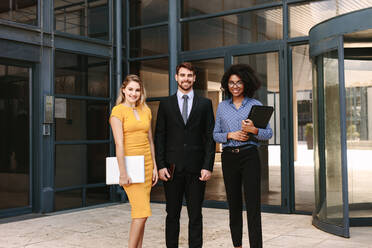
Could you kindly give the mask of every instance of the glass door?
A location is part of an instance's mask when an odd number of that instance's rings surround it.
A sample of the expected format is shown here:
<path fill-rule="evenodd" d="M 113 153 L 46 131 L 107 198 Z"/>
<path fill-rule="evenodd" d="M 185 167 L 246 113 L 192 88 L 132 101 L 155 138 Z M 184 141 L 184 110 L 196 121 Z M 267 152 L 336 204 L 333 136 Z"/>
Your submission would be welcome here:
<path fill-rule="evenodd" d="M 314 209 L 314 187 L 313 136 L 313 130 L 312 103 L 313 99 L 312 82 L 312 65 L 309 56 L 309 44 L 303 44 L 301 45 L 296 45 L 291 47 L 292 66 L 292 92 L 293 134 L 293 152 L 294 186 L 294 208 L 297 213 L 311 213 Z"/>
<path fill-rule="evenodd" d="M 371 180 L 372 176 L 372 162 L 371 162 L 372 146 L 372 59 L 371 43 L 366 43 L 362 45 L 349 38 L 358 37 L 358 32 L 347 35 L 344 47 L 345 58 L 344 59 L 346 102 L 346 128 L 347 150 L 348 182 L 349 207 L 350 219 L 351 225 L 372 225 L 372 196 L 371 192 L 372 184 Z M 372 29 L 363 32 L 367 34 L 370 40 L 372 36 Z"/>
<path fill-rule="evenodd" d="M 31 69 L 27 67 L 22 67 L 4 64 L 0 64 L 0 131 L 1 133 L 0 146 L 0 213 L 18 211 L 13 209 L 31 210 L 31 186 L 30 169 L 31 165 L 30 152 L 30 132 L 31 128 L 30 115 L 30 75 Z"/>
<path fill-rule="evenodd" d="M 316 57 L 315 71 L 313 88 L 314 96 L 314 141 L 315 185 L 315 210 L 313 214 L 313 221 L 314 225 L 328 232 L 345 237 L 349 237 L 348 197 L 347 191 L 347 172 L 344 148 L 345 148 L 343 133 L 345 128 L 344 123 L 344 117 L 342 108 L 343 98 L 343 73 L 339 73 L 340 69 L 339 55 L 338 50 L 331 50 Z"/>

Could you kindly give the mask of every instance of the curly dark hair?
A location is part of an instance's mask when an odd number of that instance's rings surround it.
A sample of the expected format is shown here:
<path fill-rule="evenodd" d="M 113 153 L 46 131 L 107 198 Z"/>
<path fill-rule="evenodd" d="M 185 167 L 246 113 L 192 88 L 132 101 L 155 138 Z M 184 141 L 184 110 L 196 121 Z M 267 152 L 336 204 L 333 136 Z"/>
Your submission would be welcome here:
<path fill-rule="evenodd" d="M 253 97 L 254 93 L 260 88 L 261 84 L 261 82 L 256 73 L 249 65 L 245 64 L 235 64 L 231 66 L 230 66 L 226 72 L 224 74 L 221 80 L 221 86 L 222 88 L 226 93 L 228 97 L 229 98 L 233 97 L 232 96 L 229 90 L 228 84 L 230 76 L 235 75 L 239 77 L 244 84 L 244 89 L 243 93 L 245 97 Z"/>

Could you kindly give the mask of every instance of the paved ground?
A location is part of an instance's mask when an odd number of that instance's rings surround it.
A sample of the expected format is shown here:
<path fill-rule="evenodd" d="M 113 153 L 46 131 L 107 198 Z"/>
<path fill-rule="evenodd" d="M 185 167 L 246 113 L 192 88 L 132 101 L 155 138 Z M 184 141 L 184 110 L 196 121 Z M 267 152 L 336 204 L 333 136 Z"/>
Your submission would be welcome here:
<path fill-rule="evenodd" d="M 106 205 L 99 207 L 60 212 L 40 217 L 21 220 L 7 219 L 0 221 L 0 248 L 20 247 L 35 248 L 45 248 L 108 247 L 112 248 L 127 247 L 127 241 L 130 219 L 130 204 L 124 204 Z M 262 218 L 263 226 L 264 247 L 310 247 L 314 248 L 323 247 L 337 248 L 344 247 L 372 248 L 372 227 L 351 227 L 351 239 L 346 239 L 325 233 L 311 226 L 311 217 L 303 215 L 292 215 L 264 213 Z M 203 208 L 204 220 L 204 247 L 208 248 L 223 247 L 232 247 L 228 225 L 228 214 L 227 210 Z M 164 240 L 164 221 L 165 215 L 164 204 L 152 204 L 153 216 L 149 218 L 146 226 L 144 242 L 144 247 L 151 248 L 165 247 Z M 180 247 L 187 247 L 187 217 L 186 209 L 183 209 L 181 223 Z M 245 222 L 243 247 L 249 247 L 246 224 Z"/>

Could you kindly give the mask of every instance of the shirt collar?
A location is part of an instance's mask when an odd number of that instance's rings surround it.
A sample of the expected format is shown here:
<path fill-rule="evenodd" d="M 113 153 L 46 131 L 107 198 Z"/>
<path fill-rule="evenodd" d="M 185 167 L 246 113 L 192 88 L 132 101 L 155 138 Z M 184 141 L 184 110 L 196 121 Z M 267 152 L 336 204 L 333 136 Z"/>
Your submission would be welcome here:
<path fill-rule="evenodd" d="M 244 97 L 243 101 L 241 106 L 244 106 L 248 103 L 249 99 L 248 97 Z M 232 96 L 229 100 L 229 104 L 233 105 Z"/>
<path fill-rule="evenodd" d="M 190 92 L 185 95 L 187 95 L 189 100 L 192 100 L 194 96 L 194 92 L 192 89 Z M 181 100 L 184 94 L 178 90 L 177 91 L 177 96 L 179 100 Z"/>

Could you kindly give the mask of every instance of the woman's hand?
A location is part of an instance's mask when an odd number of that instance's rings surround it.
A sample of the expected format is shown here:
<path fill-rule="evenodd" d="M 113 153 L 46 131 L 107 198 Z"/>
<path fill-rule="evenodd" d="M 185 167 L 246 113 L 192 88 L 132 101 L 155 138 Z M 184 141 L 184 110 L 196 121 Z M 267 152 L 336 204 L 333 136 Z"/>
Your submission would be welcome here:
<path fill-rule="evenodd" d="M 231 139 L 239 141 L 243 141 L 243 142 L 248 140 L 249 138 L 248 134 L 246 132 L 239 130 L 240 131 L 230 132 L 228 133 L 227 138 L 227 139 Z"/>
<path fill-rule="evenodd" d="M 251 133 L 257 135 L 258 133 L 258 128 L 255 127 L 253 122 L 249 119 L 245 119 L 247 120 L 242 120 L 241 124 L 242 128 L 242 132 L 243 131 L 247 133 Z"/>
<path fill-rule="evenodd" d="M 152 180 L 153 184 L 152 182 L 152 187 L 154 187 L 157 183 L 159 178 L 158 171 L 156 166 L 154 166 Z"/>
<path fill-rule="evenodd" d="M 130 177 L 126 174 L 127 175 L 120 176 L 119 179 L 119 184 L 121 187 L 128 186 L 132 183 L 132 181 Z"/>

